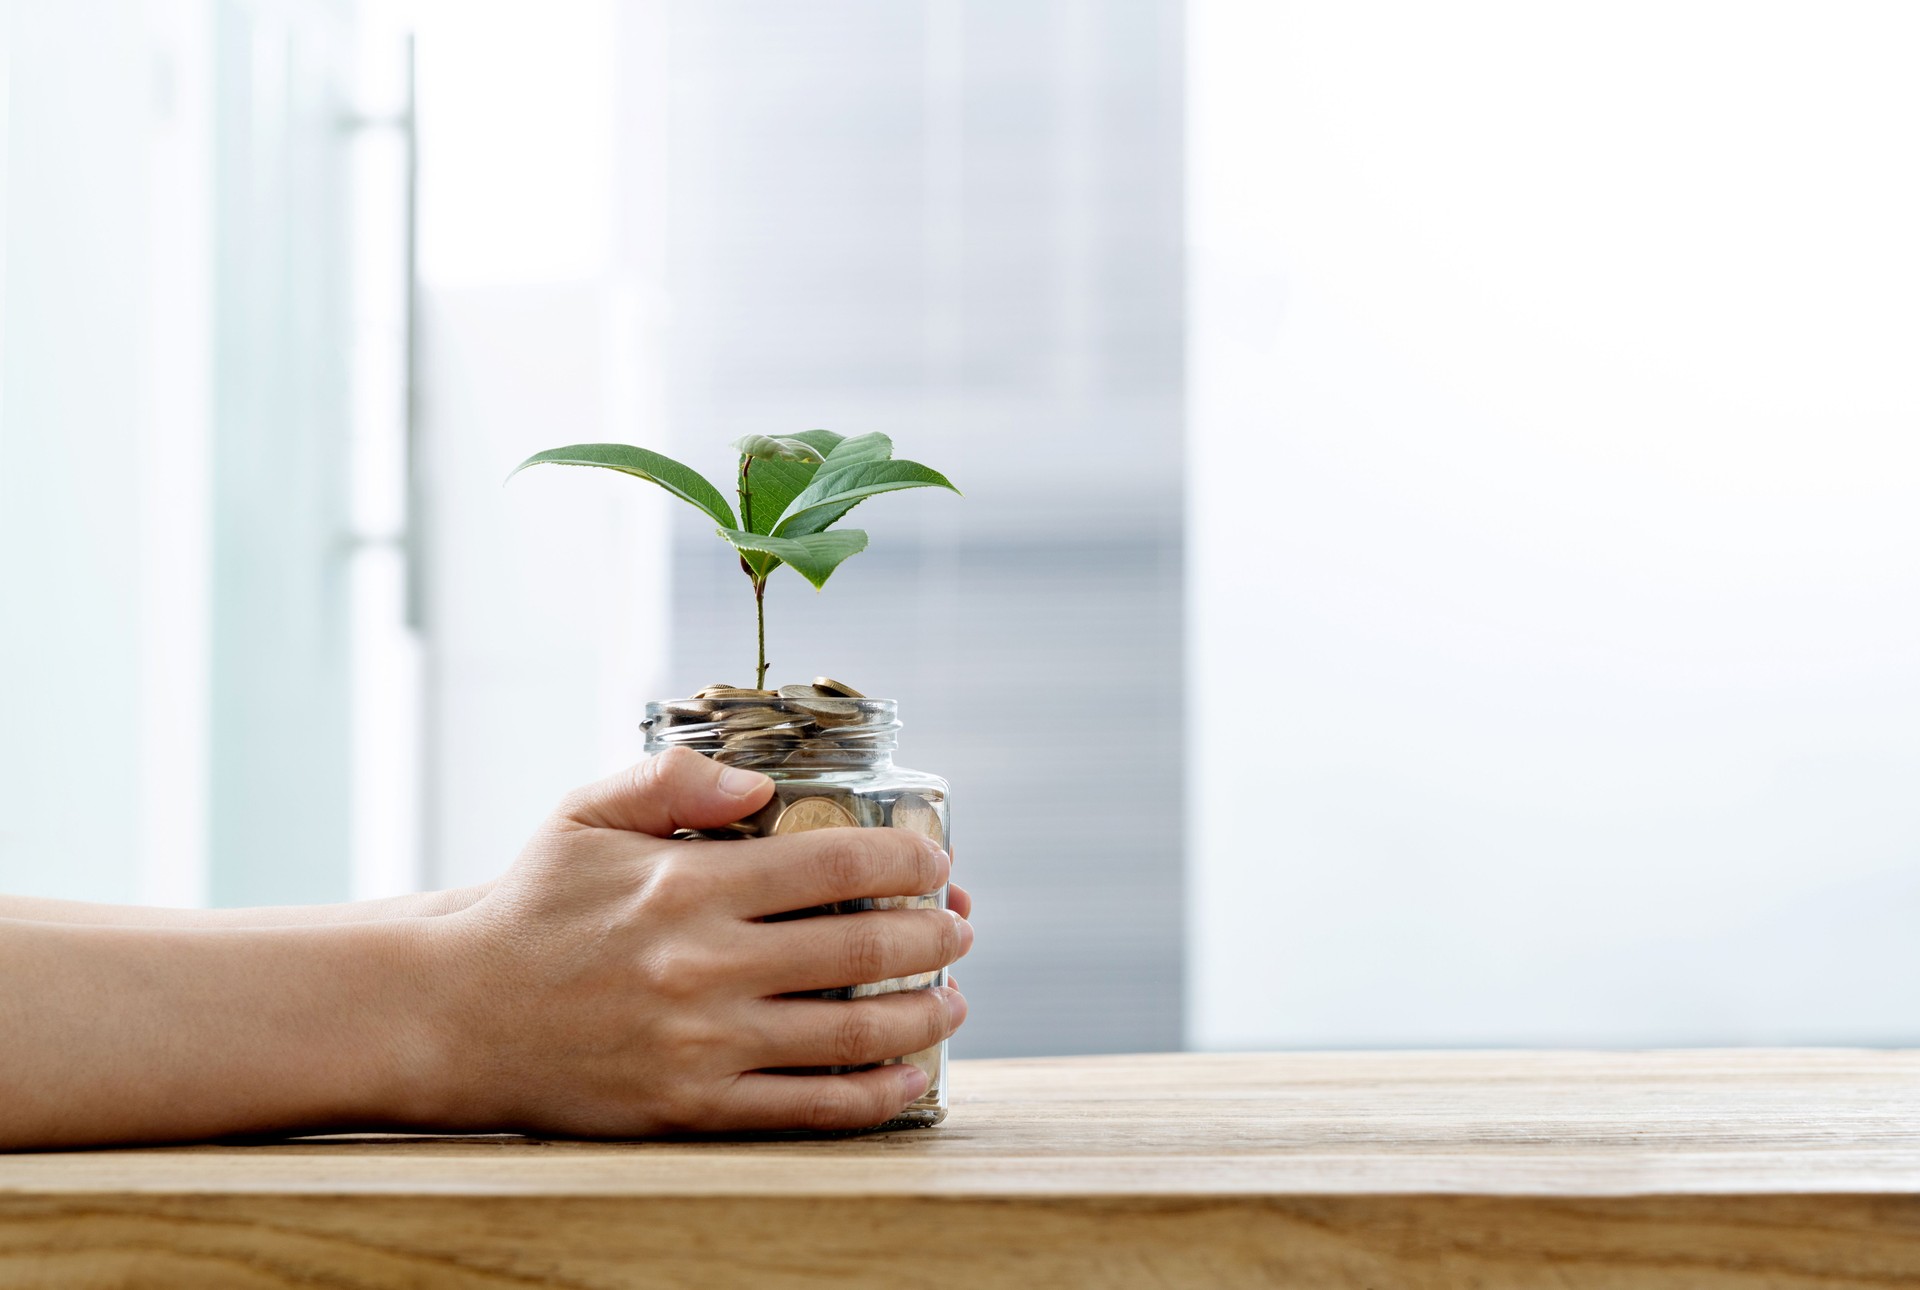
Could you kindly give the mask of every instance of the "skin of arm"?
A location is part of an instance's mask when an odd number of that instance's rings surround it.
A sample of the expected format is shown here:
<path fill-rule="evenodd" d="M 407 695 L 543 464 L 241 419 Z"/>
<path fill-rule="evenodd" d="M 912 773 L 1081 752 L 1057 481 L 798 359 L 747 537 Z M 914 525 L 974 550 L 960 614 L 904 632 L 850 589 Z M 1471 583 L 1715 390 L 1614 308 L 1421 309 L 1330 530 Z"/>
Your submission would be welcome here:
<path fill-rule="evenodd" d="M 671 841 L 675 827 L 713 827 L 757 810 L 773 792 L 768 779 L 678 749 L 571 795 L 503 877 L 458 908 L 291 925 L 161 926 L 0 919 L 0 1150 L 361 1128 L 526 1132 L 628 1137 L 679 1131 L 862 1127 L 884 1121 L 925 1091 L 927 1076 L 908 1063 L 837 1075 L 775 1075 L 768 1068 L 861 1065 L 916 1052 L 948 1036 L 965 1017 L 965 1000 L 949 986 L 843 1002 L 784 995 L 935 970 L 962 956 L 973 942 L 965 895 L 952 888 L 953 911 L 909 909 L 767 923 L 766 916 L 836 900 L 937 891 L 947 882 L 948 857 L 929 841 L 903 831 L 847 829 L 725 843 Z"/>
<path fill-rule="evenodd" d="M 112 905 L 0 894 L 0 919 L 82 925 L 187 929 L 205 928 L 292 927 L 432 916 L 457 912 L 480 900 L 491 887 L 491 883 L 467 888 L 415 893 L 374 900 L 318 905 L 231 909 L 189 909 Z"/>

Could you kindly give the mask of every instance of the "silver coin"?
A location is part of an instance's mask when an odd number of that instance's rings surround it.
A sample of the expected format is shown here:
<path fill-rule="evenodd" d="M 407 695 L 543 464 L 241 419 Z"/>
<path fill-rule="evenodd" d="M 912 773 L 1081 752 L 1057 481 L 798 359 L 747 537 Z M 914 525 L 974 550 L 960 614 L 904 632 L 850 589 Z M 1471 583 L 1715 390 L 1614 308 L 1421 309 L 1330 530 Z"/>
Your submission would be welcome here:
<path fill-rule="evenodd" d="M 719 715 L 718 723 L 730 730 L 744 730 L 770 728 L 795 723 L 795 717 L 774 707 L 731 707 Z"/>
<path fill-rule="evenodd" d="M 890 814 L 890 826 L 915 832 L 932 840 L 944 849 L 946 845 L 945 831 L 936 809 L 921 796 L 911 792 L 902 794 L 894 801 Z"/>

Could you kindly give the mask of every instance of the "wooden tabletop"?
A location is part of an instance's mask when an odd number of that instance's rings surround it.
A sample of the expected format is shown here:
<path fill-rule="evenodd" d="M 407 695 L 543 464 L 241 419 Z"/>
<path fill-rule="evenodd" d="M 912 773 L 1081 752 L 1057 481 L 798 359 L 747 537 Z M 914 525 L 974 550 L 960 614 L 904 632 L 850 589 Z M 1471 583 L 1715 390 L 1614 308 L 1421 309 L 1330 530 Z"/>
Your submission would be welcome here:
<path fill-rule="evenodd" d="M 1920 1280 L 1920 1052 L 1724 1050 L 1619 1054 L 1490 1052 L 1153 1056 L 958 1062 L 951 1118 L 937 1129 L 828 1141 L 589 1143 L 507 1138 L 339 1138 L 0 1157 L 0 1285 L 523 1286 L 1113 1285 L 1878 1287 Z"/>

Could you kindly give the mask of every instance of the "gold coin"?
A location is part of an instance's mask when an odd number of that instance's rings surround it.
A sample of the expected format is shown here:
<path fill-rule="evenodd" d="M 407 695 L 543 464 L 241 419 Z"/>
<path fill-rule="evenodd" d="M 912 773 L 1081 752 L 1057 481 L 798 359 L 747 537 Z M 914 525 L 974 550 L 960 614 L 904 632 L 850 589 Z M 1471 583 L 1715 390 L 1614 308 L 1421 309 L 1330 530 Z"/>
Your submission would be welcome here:
<path fill-rule="evenodd" d="M 816 677 L 813 683 L 816 688 L 832 696 L 851 699 L 858 699 L 866 697 L 863 693 L 844 684 L 826 677 Z"/>
<path fill-rule="evenodd" d="M 798 799 L 786 805 L 769 832 L 776 836 L 826 828 L 845 827 L 857 827 L 858 821 L 846 808 L 830 798 L 822 796 L 811 796 Z"/>
<path fill-rule="evenodd" d="M 903 793 L 893 804 L 890 820 L 892 826 L 921 834 L 944 848 L 946 844 L 945 834 L 936 809 L 917 794 Z"/>

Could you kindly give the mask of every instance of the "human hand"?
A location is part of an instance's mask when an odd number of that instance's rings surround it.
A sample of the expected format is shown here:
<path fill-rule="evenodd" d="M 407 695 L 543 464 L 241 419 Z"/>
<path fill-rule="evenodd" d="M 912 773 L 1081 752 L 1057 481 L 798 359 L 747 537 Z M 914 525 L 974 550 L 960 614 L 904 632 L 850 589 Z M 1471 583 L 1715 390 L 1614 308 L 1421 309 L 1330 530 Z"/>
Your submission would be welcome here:
<path fill-rule="evenodd" d="M 676 749 L 569 796 L 490 891 L 470 908 L 420 925 L 434 1001 L 437 1093 L 420 1117 L 444 1126 L 632 1137 L 679 1131 L 861 1128 L 886 1121 L 926 1091 L 927 1075 L 905 1062 L 841 1075 L 778 1075 L 767 1068 L 864 1065 L 922 1051 L 950 1035 L 966 1016 L 966 1000 L 949 986 L 850 1000 L 781 998 L 785 994 L 937 971 L 965 954 L 973 942 L 965 893 L 950 888 L 951 910 L 900 909 L 765 923 L 763 917 L 836 901 L 936 892 L 948 880 L 949 858 L 936 844 L 909 832 L 889 829 L 837 829 L 725 843 L 670 840 L 674 828 L 716 827 L 758 810 L 773 793 L 770 779 Z"/>

